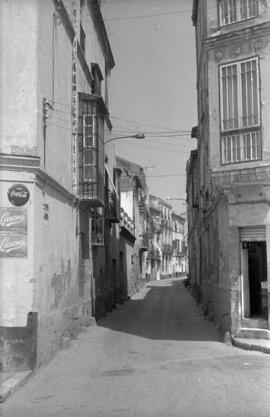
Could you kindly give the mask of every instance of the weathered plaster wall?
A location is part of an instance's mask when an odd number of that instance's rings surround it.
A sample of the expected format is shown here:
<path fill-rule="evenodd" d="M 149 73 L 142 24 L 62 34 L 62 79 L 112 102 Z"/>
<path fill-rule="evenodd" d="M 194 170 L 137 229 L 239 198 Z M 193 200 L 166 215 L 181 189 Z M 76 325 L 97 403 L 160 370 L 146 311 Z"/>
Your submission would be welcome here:
<path fill-rule="evenodd" d="M 7 190 L 14 183 L 25 183 L 30 191 L 30 199 L 23 209 L 27 210 L 27 258 L 0 258 L 1 275 L 0 280 L 1 301 L 0 312 L 0 327 L 25 328 L 30 313 L 35 315 L 38 330 L 37 341 L 37 364 L 45 362 L 53 356 L 60 347 L 63 336 L 75 336 L 82 325 L 88 325 L 91 319 L 92 309 L 93 285 L 91 244 L 89 248 L 89 258 L 82 261 L 80 246 L 80 218 L 78 205 L 72 189 L 72 85 L 72 41 L 63 20 L 56 10 L 53 1 L 17 0 L 8 0 L 0 3 L 0 64 L 0 152 L 15 154 L 37 154 L 41 159 L 41 167 L 47 174 L 38 171 L 37 175 L 28 173 L 11 171 L 0 173 L 0 207 L 11 207 L 7 197 Z M 90 14 L 83 16 L 90 31 L 87 35 L 87 58 L 89 67 L 92 62 L 98 62 L 103 72 L 105 68 L 105 62 Z M 91 92 L 91 88 L 78 62 L 77 91 Z M 79 7 L 79 1 L 64 0 L 68 14 L 72 19 L 74 6 Z M 50 104 L 47 110 L 47 125 L 44 136 L 43 109 L 43 98 Z M 104 249 L 100 254 L 100 262 L 104 264 Z M 32 347 L 35 348 L 34 331 Z"/>
<path fill-rule="evenodd" d="M 89 258 L 89 265 L 84 265 L 85 273 L 81 277 L 81 268 L 79 246 L 79 218 L 78 207 L 68 198 L 60 192 L 47 185 L 43 190 L 41 186 L 36 187 L 35 211 L 34 282 L 35 286 L 34 299 L 34 310 L 38 312 L 39 323 L 38 342 L 38 362 L 44 362 L 54 355 L 61 345 L 61 336 L 75 336 L 81 325 L 87 325 L 91 314 L 91 263 Z"/>
<path fill-rule="evenodd" d="M 134 210 L 133 195 L 133 191 L 121 191 L 121 206 L 131 219 L 133 219 L 134 215 Z"/>
<path fill-rule="evenodd" d="M 124 241 L 124 248 L 126 264 L 127 280 L 127 287 L 128 295 L 131 296 L 135 293 L 137 289 L 136 284 L 137 277 L 136 274 L 136 266 L 138 258 L 137 259 L 138 254 L 136 254 L 136 248 L 131 244 L 127 241 Z"/>
<path fill-rule="evenodd" d="M 206 23 L 200 10 L 198 16 L 198 25 L 196 29 L 198 43 L 197 47 L 198 103 L 200 142 L 199 141 L 201 186 L 207 182 L 206 152 L 205 145 L 209 137 L 209 168 L 213 171 L 222 171 L 269 165 L 270 159 L 270 144 L 268 139 L 270 132 L 270 102 L 269 98 L 270 84 L 270 37 L 268 25 L 270 16 L 270 5 L 268 1 L 259 0 L 259 14 L 256 18 L 222 27 L 219 26 L 218 9 L 216 0 L 207 0 L 205 9 L 207 13 Z M 214 201 L 200 198 L 206 207 L 200 207 L 203 220 L 202 229 L 196 231 L 201 234 L 200 251 L 197 247 L 196 234 L 190 229 L 190 269 L 192 280 L 196 282 L 203 280 L 202 286 L 204 302 L 209 304 L 209 308 L 214 315 L 215 319 L 221 326 L 223 331 L 231 329 L 233 331 L 240 326 L 241 308 L 241 294 L 240 277 L 241 271 L 240 258 L 239 227 L 266 224 L 268 241 L 269 206 L 265 203 L 269 196 L 268 186 L 242 184 L 231 186 L 231 191 L 235 199 L 235 204 L 228 205 L 223 198 L 217 202 L 214 189 L 210 191 Z M 261 108 L 261 124 L 263 157 L 262 161 L 225 165 L 221 165 L 219 78 L 219 66 L 253 57 L 259 57 Z M 208 109 L 203 96 L 204 87 L 208 92 L 209 114 L 204 115 L 204 106 Z M 203 30 L 205 23 L 207 27 L 207 42 L 202 45 L 204 35 Z M 208 62 L 207 77 L 204 73 L 204 66 Z M 243 34 L 242 29 L 248 29 L 249 33 Z M 218 233 L 218 243 L 213 237 Z M 265 24 L 261 32 L 259 24 Z M 209 116 L 209 132 L 207 124 L 207 116 Z M 214 262 L 217 257 L 217 266 Z M 218 202 L 217 208 L 213 207 Z M 207 78 L 209 84 L 207 89 Z"/>
<path fill-rule="evenodd" d="M 82 17 L 81 22 L 83 28 L 85 32 L 86 38 L 86 48 L 85 53 L 86 61 L 91 69 L 91 63 L 97 63 L 101 70 L 103 76 L 105 80 L 105 64 L 104 53 L 101 47 L 100 41 L 96 30 L 96 26 L 92 23 L 92 18 L 89 6 L 88 5 L 92 2 L 85 0 L 84 4 Z M 101 93 L 104 99 L 105 97 L 105 81 L 102 82 L 102 89 Z"/>
<path fill-rule="evenodd" d="M 38 115 L 37 112 L 37 98 L 36 94 L 37 80 L 37 55 L 38 35 L 37 2 L 34 0 L 7 0 L 0 3 L 0 60 L 1 64 L 0 73 L 0 88 L 1 92 L 0 103 L 0 152 L 15 154 L 19 154 L 36 155 L 36 127 Z"/>
<path fill-rule="evenodd" d="M 38 140 L 38 150 L 39 154 L 42 158 L 41 164 L 52 177 L 68 189 L 72 191 L 72 171 L 71 167 L 72 155 L 72 111 L 71 107 L 72 95 L 72 42 L 69 37 L 64 25 L 57 13 L 52 1 L 38 2 L 39 8 L 39 30 L 38 34 L 40 39 L 38 51 L 38 109 L 39 121 L 37 134 Z M 43 100 L 45 97 L 53 108 L 48 108 L 47 115 L 48 117 L 46 130 L 44 139 L 43 120 Z M 45 146 L 46 162 L 44 167 L 44 140 L 46 141 Z"/>
<path fill-rule="evenodd" d="M 233 330 L 237 329 L 240 325 L 241 311 L 241 263 L 239 233 L 239 227 L 251 226 L 266 225 L 267 235 L 267 251 L 269 252 L 270 237 L 269 236 L 269 205 L 263 202 L 257 204 L 251 203 L 230 205 L 229 211 L 230 249 L 228 256 L 228 260 L 230 267 L 230 278 L 232 286 L 232 324 Z M 249 198 L 255 201 L 256 197 L 256 187 L 253 187 L 253 191 L 250 186 Z M 269 258 L 267 255 L 268 273 L 269 277 L 270 267 Z"/>
<path fill-rule="evenodd" d="M 231 294 L 230 286 L 231 282 L 231 275 L 235 276 L 233 259 L 229 259 L 230 253 L 234 258 L 238 253 L 232 243 L 233 237 L 229 228 L 228 211 L 228 207 L 225 201 L 221 200 L 218 205 L 204 221 L 204 228 L 201 234 L 201 254 L 197 249 L 197 261 L 200 265 L 197 278 L 198 282 L 202 281 L 202 303 L 206 306 L 208 314 L 213 314 L 213 318 L 216 324 L 220 325 L 222 332 L 228 331 L 230 327 L 231 307 L 231 302 L 230 298 Z M 190 268 L 194 269 L 193 262 Z M 199 260 L 200 254 L 202 258 Z"/>

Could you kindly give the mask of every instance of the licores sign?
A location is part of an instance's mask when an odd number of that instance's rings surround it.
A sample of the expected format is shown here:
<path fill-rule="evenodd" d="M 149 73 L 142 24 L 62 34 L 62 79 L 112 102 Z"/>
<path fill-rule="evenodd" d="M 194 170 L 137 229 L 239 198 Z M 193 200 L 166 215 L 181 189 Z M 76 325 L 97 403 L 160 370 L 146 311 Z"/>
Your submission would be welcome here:
<path fill-rule="evenodd" d="M 0 207 L 0 257 L 27 257 L 27 209 L 16 207 Z"/>

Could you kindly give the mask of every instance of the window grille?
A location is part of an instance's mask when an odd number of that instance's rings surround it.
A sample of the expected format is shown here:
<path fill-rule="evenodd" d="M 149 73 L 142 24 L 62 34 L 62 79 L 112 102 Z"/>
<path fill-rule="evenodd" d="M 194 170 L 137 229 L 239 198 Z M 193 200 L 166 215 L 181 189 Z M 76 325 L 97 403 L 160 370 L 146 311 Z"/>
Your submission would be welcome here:
<path fill-rule="evenodd" d="M 240 21 L 246 20 L 257 16 L 258 11 L 258 7 L 257 0 L 220 0 L 219 5 L 220 25 L 223 26 L 231 24 Z"/>
<path fill-rule="evenodd" d="M 79 153 L 78 157 L 79 165 L 79 191 L 80 197 L 84 200 L 95 201 L 97 205 L 104 205 L 104 141 L 103 126 L 104 122 L 102 117 L 99 113 L 98 103 L 94 100 L 86 99 L 79 102 L 79 115 L 78 138 L 78 149 Z"/>
<path fill-rule="evenodd" d="M 98 154 L 97 141 L 98 132 L 97 127 L 98 121 L 96 116 L 92 115 L 88 116 L 89 115 L 83 115 L 83 176 L 84 182 L 90 182 L 97 183 L 97 152 Z"/>
<path fill-rule="evenodd" d="M 243 161 L 248 161 L 261 159 L 261 142 L 260 131 L 256 130 L 245 133 L 241 133 L 237 135 L 227 135 L 222 137 L 222 159 L 223 163 L 235 163 Z"/>
<path fill-rule="evenodd" d="M 221 118 L 222 163 L 234 163 L 244 161 L 256 160 L 261 158 L 260 110 L 259 83 L 259 74 L 258 59 L 255 58 L 227 65 L 220 66 Z"/>

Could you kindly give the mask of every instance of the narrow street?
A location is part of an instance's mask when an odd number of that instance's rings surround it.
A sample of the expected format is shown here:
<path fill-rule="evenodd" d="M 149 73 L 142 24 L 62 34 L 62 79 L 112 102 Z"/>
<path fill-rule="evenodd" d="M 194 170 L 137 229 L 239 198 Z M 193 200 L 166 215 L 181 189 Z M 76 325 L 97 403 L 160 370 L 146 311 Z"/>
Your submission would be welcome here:
<path fill-rule="evenodd" d="M 213 324 L 204 319 L 198 307 L 180 280 L 150 282 L 150 283 L 127 303 L 122 305 L 99 321 L 97 326 L 90 327 L 73 342 L 71 348 L 60 352 L 49 365 L 41 369 L 18 391 L 11 396 L 2 406 L 2 416 L 7 417 L 23 416 L 28 417 L 186 417 L 223 417 L 228 416 L 241 417 L 270 417 L 270 365 L 269 356 L 261 353 L 244 351 L 227 345 L 222 342 Z"/>

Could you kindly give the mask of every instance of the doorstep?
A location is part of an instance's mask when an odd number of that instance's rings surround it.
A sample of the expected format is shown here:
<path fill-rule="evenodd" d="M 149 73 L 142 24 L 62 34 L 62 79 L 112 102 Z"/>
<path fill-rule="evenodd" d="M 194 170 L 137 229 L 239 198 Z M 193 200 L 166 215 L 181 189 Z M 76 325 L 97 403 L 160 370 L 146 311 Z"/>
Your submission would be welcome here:
<path fill-rule="evenodd" d="M 270 354 L 270 331 L 266 329 L 262 328 L 239 328 L 232 337 L 232 344 L 237 347 L 248 350 L 252 350 Z"/>
<path fill-rule="evenodd" d="M 4 402 L 9 395 L 23 385 L 33 372 L 32 370 L 26 370 L 28 371 L 10 372 L 0 372 L 0 402 Z"/>

